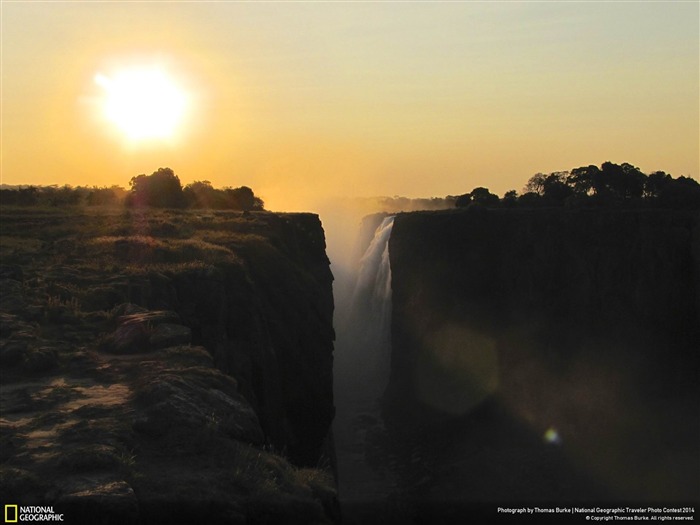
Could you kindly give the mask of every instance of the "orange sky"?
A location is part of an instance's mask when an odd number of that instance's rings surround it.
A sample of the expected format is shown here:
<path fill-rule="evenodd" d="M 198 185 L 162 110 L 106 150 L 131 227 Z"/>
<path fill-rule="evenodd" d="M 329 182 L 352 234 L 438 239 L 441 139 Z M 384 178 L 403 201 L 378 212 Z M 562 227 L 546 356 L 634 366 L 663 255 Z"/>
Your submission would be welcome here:
<path fill-rule="evenodd" d="M 502 195 L 507 189 L 521 190 L 530 175 L 603 162 L 631 162 L 647 172 L 659 169 L 697 179 L 700 169 L 699 4 L 695 2 L 451 3 L 166 3 L 2 2 L 2 184 L 128 185 L 130 177 L 166 166 L 173 168 L 184 183 L 207 179 L 217 186 L 251 186 L 274 210 L 311 209 L 320 198 L 351 195 L 394 195 L 425 197 L 464 193 L 481 184 Z M 188 95 L 189 107 L 184 123 L 172 139 L 130 143 L 102 116 L 95 74 L 113 74 L 139 65 L 163 67 Z"/>

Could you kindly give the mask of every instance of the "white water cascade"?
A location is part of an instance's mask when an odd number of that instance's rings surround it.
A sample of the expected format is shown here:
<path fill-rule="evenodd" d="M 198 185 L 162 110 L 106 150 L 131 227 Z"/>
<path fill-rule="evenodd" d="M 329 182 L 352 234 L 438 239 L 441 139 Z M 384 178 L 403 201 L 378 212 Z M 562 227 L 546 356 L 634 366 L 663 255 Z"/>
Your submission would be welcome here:
<path fill-rule="evenodd" d="M 344 522 L 350 525 L 365 524 L 370 516 L 376 519 L 373 504 L 381 508 L 396 489 L 395 475 L 387 469 L 373 464 L 367 459 L 376 453 L 376 437 L 384 434 L 379 402 L 388 383 L 390 367 L 391 275 L 388 245 L 394 220 L 393 215 L 383 219 L 359 262 L 346 320 L 340 326 L 336 343 L 335 370 L 335 399 L 337 411 L 334 426 L 339 477 L 339 493 L 344 509 Z"/>
<path fill-rule="evenodd" d="M 391 307 L 391 273 L 389 253 L 389 241 L 394 221 L 394 216 L 386 216 L 377 229 L 371 242 L 360 261 L 357 279 L 352 301 L 353 322 L 357 339 L 355 348 L 358 357 L 361 361 L 370 384 L 374 386 L 374 394 L 381 395 L 381 390 L 386 386 L 390 365 Z"/>

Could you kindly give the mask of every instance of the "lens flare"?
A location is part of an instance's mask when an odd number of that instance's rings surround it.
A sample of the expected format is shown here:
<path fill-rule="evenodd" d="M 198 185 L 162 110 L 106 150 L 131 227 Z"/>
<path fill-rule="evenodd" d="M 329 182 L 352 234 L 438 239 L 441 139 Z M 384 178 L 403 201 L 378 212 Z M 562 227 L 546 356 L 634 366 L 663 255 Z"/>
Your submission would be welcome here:
<path fill-rule="evenodd" d="M 422 341 L 422 350 L 417 357 L 418 366 L 415 371 L 416 386 L 421 402 L 442 412 L 455 415 L 464 415 L 497 391 L 499 382 L 499 370 L 498 355 L 494 340 L 481 332 L 468 326 L 464 323 L 449 323 L 427 332 Z"/>
<path fill-rule="evenodd" d="M 546 443 L 554 445 L 561 445 L 562 441 L 561 437 L 558 431 L 555 427 L 549 427 L 543 435 L 543 439 Z"/>

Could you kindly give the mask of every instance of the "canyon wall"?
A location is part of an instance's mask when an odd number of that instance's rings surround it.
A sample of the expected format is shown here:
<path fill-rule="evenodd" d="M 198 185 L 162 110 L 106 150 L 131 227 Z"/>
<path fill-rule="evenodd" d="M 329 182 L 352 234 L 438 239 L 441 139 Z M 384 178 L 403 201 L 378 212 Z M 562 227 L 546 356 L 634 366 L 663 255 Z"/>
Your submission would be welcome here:
<path fill-rule="evenodd" d="M 475 208 L 466 210 L 398 214 L 390 241 L 393 299 L 391 380 L 385 396 L 385 419 L 399 427 L 429 428 L 437 422 L 463 419 L 486 403 L 498 402 L 512 418 L 553 442 L 566 444 L 572 462 L 583 467 L 618 497 L 696 497 L 699 475 L 686 465 L 698 463 L 697 416 L 700 333 L 700 218 L 697 212 L 650 210 L 494 210 Z M 674 445 L 660 428 L 674 428 Z"/>
<path fill-rule="evenodd" d="M 333 315 L 332 276 L 325 250 L 324 232 L 317 216 L 310 214 L 262 214 L 249 226 L 235 226 L 231 233 L 245 235 L 244 239 L 221 240 L 219 245 L 232 249 L 238 261 L 173 272 L 150 273 L 143 278 L 141 291 L 132 290 L 148 308 L 175 310 L 192 330 L 193 343 L 204 346 L 213 354 L 217 367 L 237 379 L 240 391 L 255 409 L 267 438 L 275 449 L 284 452 L 297 464 L 315 466 L 322 455 L 332 456 L 332 447 L 328 446 L 329 427 L 334 416 L 332 378 L 334 333 L 332 325 Z"/>
<path fill-rule="evenodd" d="M 0 403 L 0 489 L 7 501 L 23 506 L 50 505 L 72 523 L 119 523 L 331 523 L 339 520 L 331 423 L 334 413 L 332 368 L 334 347 L 332 277 L 325 251 L 324 233 L 317 215 L 163 210 L 73 209 L 3 209 L 0 276 Z"/>

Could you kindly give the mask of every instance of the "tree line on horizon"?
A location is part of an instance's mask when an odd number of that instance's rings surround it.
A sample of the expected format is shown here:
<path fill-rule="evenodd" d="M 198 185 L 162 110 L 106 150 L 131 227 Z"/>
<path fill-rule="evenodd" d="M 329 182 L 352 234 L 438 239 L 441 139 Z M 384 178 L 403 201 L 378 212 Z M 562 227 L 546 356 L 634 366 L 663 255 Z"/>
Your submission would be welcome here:
<path fill-rule="evenodd" d="M 660 170 L 646 175 L 638 168 L 628 163 L 616 164 L 605 161 L 600 167 L 593 165 L 549 173 L 537 173 L 529 179 L 522 193 L 512 190 L 499 197 L 484 187 L 477 187 L 468 193 L 428 199 L 409 199 L 397 196 L 380 198 L 377 206 L 393 212 L 422 209 L 461 208 L 473 206 L 513 208 L 565 207 L 570 208 L 641 208 L 700 209 L 700 184 L 692 178 L 682 176 L 675 178 Z M 0 204 L 22 206 L 111 206 L 169 208 L 179 208 L 252 211 L 264 210 L 264 202 L 247 186 L 218 189 L 213 187 L 209 181 L 195 181 L 183 187 L 178 176 L 169 168 L 161 168 L 149 175 L 142 174 L 131 178 L 128 190 L 116 185 L 109 187 L 34 186 L 0 187 Z"/>
<path fill-rule="evenodd" d="M 161 168 L 149 175 L 143 174 L 133 177 L 130 181 L 128 190 L 116 185 L 109 187 L 34 186 L 6 187 L 0 189 L 0 205 L 61 207 L 72 206 L 123 206 L 129 208 L 202 208 L 220 210 L 257 211 L 264 209 L 264 203 L 247 185 L 236 188 L 227 187 L 220 189 L 214 188 L 209 181 L 196 181 L 183 187 L 178 176 L 169 168 Z"/>
<path fill-rule="evenodd" d="M 660 170 L 646 175 L 638 168 L 629 163 L 615 164 L 608 161 L 599 166 L 592 165 L 575 168 L 569 171 L 560 171 L 549 173 L 537 173 L 529 179 L 521 195 L 514 190 L 507 191 L 501 199 L 484 187 L 477 187 L 470 192 L 455 197 L 455 206 L 459 208 L 474 206 L 514 208 L 560 207 L 575 208 L 645 208 L 700 209 L 700 184 L 692 178 L 682 176 L 675 178 Z"/>

